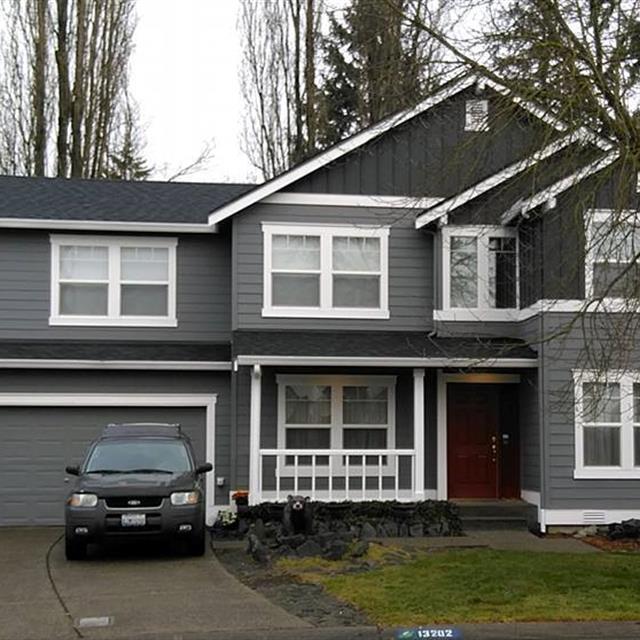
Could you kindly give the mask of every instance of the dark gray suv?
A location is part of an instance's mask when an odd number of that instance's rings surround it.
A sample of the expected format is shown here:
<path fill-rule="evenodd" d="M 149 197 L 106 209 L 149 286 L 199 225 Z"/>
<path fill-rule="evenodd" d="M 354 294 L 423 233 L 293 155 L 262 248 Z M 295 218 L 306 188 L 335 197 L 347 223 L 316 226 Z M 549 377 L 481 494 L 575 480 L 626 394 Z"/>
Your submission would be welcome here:
<path fill-rule="evenodd" d="M 210 462 L 196 467 L 194 452 L 188 437 L 181 432 L 179 424 L 113 424 L 105 427 L 101 436 L 90 445 L 82 466 L 67 466 L 66 472 L 78 477 L 66 500 L 65 515 L 65 552 L 69 561 L 85 557 L 88 544 L 121 539 L 135 540 L 154 538 L 170 541 L 182 541 L 191 555 L 203 555 L 205 548 L 205 512 L 203 475 L 213 469 Z"/>

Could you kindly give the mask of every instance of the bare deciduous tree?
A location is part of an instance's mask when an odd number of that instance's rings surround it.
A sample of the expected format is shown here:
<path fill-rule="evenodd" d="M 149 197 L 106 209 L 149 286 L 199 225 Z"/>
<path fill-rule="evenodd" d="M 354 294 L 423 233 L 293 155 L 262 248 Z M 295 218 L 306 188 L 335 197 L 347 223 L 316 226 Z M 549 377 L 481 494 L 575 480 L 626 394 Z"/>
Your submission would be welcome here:
<path fill-rule="evenodd" d="M 126 151 L 127 156 L 137 156 L 136 162 L 142 163 L 140 134 L 131 135 L 132 127 L 137 128 L 137 114 L 128 95 L 128 67 L 136 22 L 134 0 L 2 0 L 0 4 L 6 31 L 0 47 L 0 92 L 4 97 L 1 103 L 0 168 L 6 172 L 30 175 L 51 175 L 81 177 L 98 177 L 118 174 L 112 161 Z M 132 148 L 133 140 L 139 148 Z"/>

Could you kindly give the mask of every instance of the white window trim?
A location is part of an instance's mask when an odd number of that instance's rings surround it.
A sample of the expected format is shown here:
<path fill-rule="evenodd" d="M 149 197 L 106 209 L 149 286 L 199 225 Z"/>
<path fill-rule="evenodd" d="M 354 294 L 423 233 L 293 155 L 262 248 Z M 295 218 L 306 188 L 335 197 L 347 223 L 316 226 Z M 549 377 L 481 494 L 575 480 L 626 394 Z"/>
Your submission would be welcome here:
<path fill-rule="evenodd" d="M 49 326 L 92 326 L 147 327 L 177 327 L 176 306 L 176 262 L 177 238 L 156 238 L 127 236 L 123 237 L 90 235 L 50 235 L 51 250 L 51 304 Z M 108 248 L 109 260 L 108 299 L 108 316 L 61 315 L 59 311 L 59 265 L 60 247 L 68 245 L 77 246 L 99 246 Z M 151 247 L 168 249 L 168 280 L 167 284 L 168 312 L 166 316 L 123 316 L 119 314 L 120 304 L 120 265 L 119 252 L 121 247 Z"/>
<path fill-rule="evenodd" d="M 442 250 L 442 310 L 434 311 L 434 317 L 439 320 L 458 321 L 513 321 L 518 310 L 520 296 L 519 267 L 519 245 L 517 229 L 490 225 L 446 225 L 441 228 Z M 512 308 L 498 309 L 488 306 L 488 237 L 516 238 L 516 306 Z M 451 263 L 450 247 L 452 236 L 463 236 L 477 238 L 478 280 L 478 308 L 451 307 L 450 267 Z"/>
<path fill-rule="evenodd" d="M 605 373 L 597 371 L 574 371 L 575 437 L 575 460 L 574 479 L 640 479 L 640 466 L 634 467 L 634 426 L 640 426 L 640 420 L 634 423 L 633 408 L 633 383 L 640 383 L 640 372 L 629 372 L 612 370 Z M 620 383 L 621 422 L 620 427 L 620 465 L 615 467 L 609 466 L 604 467 L 584 466 L 583 409 L 583 384 L 588 382 L 611 383 Z M 607 423 L 599 423 L 605 427 Z M 617 422 L 610 426 L 618 426 Z"/>
<path fill-rule="evenodd" d="M 347 428 L 380 429 L 385 428 L 387 432 L 387 449 L 391 450 L 395 449 L 395 425 L 396 403 L 395 396 L 396 376 L 347 376 L 325 375 L 277 375 L 277 449 L 285 449 L 286 438 L 285 434 L 286 428 L 325 428 L 330 430 L 330 449 L 342 449 L 342 429 Z M 286 385 L 319 385 L 331 387 L 331 425 L 285 425 L 286 407 L 285 389 Z M 388 390 L 388 418 L 387 425 L 343 425 L 343 400 L 342 387 L 347 386 L 370 386 L 386 386 Z M 294 477 L 295 471 L 293 466 L 285 464 L 284 456 L 278 456 L 277 473 L 282 477 Z M 345 472 L 345 466 L 342 462 L 342 455 L 333 465 L 333 472 Z M 362 465 L 351 465 L 350 475 L 358 476 L 362 474 Z M 382 466 L 383 472 L 389 473 L 394 470 L 388 456 L 387 464 Z M 378 471 L 378 465 L 365 465 L 366 472 L 372 473 Z M 312 465 L 298 465 L 298 472 L 312 470 Z M 308 453 L 313 454 L 313 448 Z"/>
<path fill-rule="evenodd" d="M 390 231 L 389 227 L 342 225 L 313 225 L 301 223 L 296 224 L 273 222 L 263 222 L 263 302 L 262 317 L 318 318 L 365 319 L 386 319 L 390 317 L 388 305 L 388 240 Z M 321 264 L 320 269 L 320 307 L 293 307 L 273 306 L 272 301 L 271 279 L 272 263 L 272 235 L 311 235 L 320 237 Z M 367 237 L 380 239 L 380 308 L 344 307 L 332 307 L 333 272 L 332 268 L 332 240 L 334 236 Z"/>
<path fill-rule="evenodd" d="M 587 301 L 595 298 L 593 273 L 595 261 L 595 252 L 593 244 L 593 222 L 605 222 L 616 213 L 623 217 L 637 215 L 635 211 L 630 210 L 616 211 L 612 209 L 595 209 L 587 212 L 585 219 L 585 240 L 586 244 L 585 259 L 585 271 L 584 275 L 585 283 L 585 297 Z M 601 300 L 605 305 L 610 306 L 620 307 L 623 312 L 633 312 L 637 311 L 637 300 L 617 297 L 606 297 Z M 629 264 L 625 262 L 607 261 L 612 264 Z"/>

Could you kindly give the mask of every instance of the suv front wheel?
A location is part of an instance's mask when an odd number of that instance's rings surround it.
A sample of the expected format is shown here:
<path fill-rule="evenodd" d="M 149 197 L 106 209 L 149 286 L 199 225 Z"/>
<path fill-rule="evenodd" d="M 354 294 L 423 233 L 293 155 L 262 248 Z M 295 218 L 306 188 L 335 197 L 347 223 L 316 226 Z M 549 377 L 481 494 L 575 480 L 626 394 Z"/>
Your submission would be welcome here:
<path fill-rule="evenodd" d="M 66 535 L 65 538 L 65 553 L 66 559 L 72 561 L 77 560 L 81 560 L 85 558 L 87 553 L 87 544 L 84 542 L 80 542 Z"/>

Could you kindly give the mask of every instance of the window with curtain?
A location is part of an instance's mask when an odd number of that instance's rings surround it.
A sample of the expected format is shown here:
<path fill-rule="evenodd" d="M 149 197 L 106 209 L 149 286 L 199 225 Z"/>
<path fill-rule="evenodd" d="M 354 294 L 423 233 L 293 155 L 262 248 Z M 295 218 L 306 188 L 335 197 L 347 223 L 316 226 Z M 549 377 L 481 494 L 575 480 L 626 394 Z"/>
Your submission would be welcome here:
<path fill-rule="evenodd" d="M 518 305 L 518 253 L 517 230 L 504 227 L 468 227 L 451 225 L 443 228 L 444 293 L 443 309 L 515 309 Z"/>
<path fill-rule="evenodd" d="M 275 223 L 263 223 L 265 255 L 264 260 L 264 296 L 263 315 L 278 317 L 351 317 L 388 318 L 387 253 L 389 229 L 385 227 L 362 228 L 345 226 L 336 227 L 328 226 L 286 225 Z"/>
<path fill-rule="evenodd" d="M 593 466 L 602 467 L 620 465 L 620 440 L 622 424 L 620 383 L 613 383 L 588 382 L 583 384 L 583 454 L 585 467 Z"/>
<path fill-rule="evenodd" d="M 595 297 L 618 298 L 636 298 L 640 296 L 640 269 L 636 258 L 640 251 L 640 226 L 635 212 L 607 213 L 600 212 L 593 215 L 589 225 L 586 267 L 587 271 L 587 294 Z"/>
<path fill-rule="evenodd" d="M 301 235 L 273 235 L 272 240 L 272 301 L 274 306 L 288 306 L 317 307 L 320 303 L 320 240 L 319 236 Z"/>
<path fill-rule="evenodd" d="M 576 465 L 574 472 L 574 478 L 623 479 L 640 479 L 640 372 L 633 371 L 625 372 L 604 372 L 587 371 L 574 373 L 576 406 L 575 419 Z"/>
<path fill-rule="evenodd" d="M 177 241 L 170 239 L 153 240 L 104 236 L 93 238 L 83 237 L 52 237 L 52 302 L 51 323 L 56 324 L 104 324 L 131 323 L 154 326 L 158 321 L 175 323 L 175 254 Z"/>
<path fill-rule="evenodd" d="M 348 449 L 361 450 L 394 448 L 393 423 L 393 390 L 396 379 L 388 377 L 333 377 L 329 376 L 313 377 L 308 380 L 303 376 L 283 376 L 279 381 L 280 405 L 279 421 L 280 425 L 280 446 L 290 449 Z M 349 465 L 355 467 L 362 465 L 362 456 L 349 456 Z M 378 456 L 366 456 L 367 465 L 378 465 Z M 298 465 L 311 465 L 311 457 L 300 456 Z M 328 457 L 320 457 L 315 460 L 317 465 L 329 465 Z M 286 456 L 285 465 L 293 465 L 293 456 Z M 344 465 L 348 457 L 344 456 L 340 459 Z M 383 465 L 388 462 L 385 455 Z"/>

